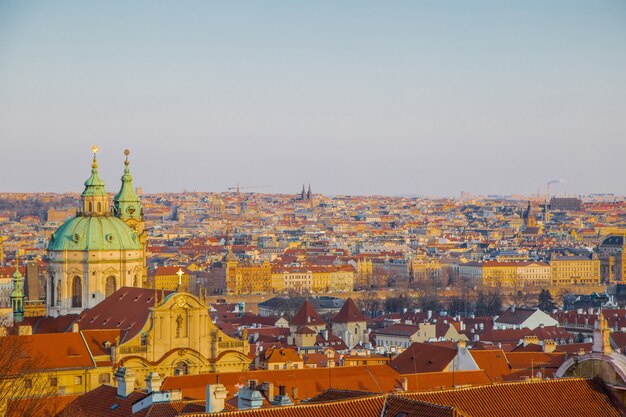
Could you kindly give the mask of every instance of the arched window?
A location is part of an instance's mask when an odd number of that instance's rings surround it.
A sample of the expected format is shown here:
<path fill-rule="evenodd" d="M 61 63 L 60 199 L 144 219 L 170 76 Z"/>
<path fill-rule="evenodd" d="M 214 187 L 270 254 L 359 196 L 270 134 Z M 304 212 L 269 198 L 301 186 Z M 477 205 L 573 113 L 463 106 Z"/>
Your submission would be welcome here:
<path fill-rule="evenodd" d="M 116 280 L 114 276 L 108 276 L 110 277 L 106 278 L 105 285 L 105 297 L 109 297 L 112 293 L 116 291 Z"/>
<path fill-rule="evenodd" d="M 89 202 L 88 205 L 88 211 L 91 212 L 93 211 L 93 207 L 92 202 Z"/>
<path fill-rule="evenodd" d="M 98 202 L 97 205 L 97 211 L 100 212 L 102 211 L 101 204 L 101 202 Z"/>
<path fill-rule="evenodd" d="M 175 368 L 174 371 L 174 375 L 188 375 L 189 371 L 188 369 L 188 365 L 184 362 L 183 363 L 182 361 L 177 363 Z"/>
<path fill-rule="evenodd" d="M 55 306 L 55 297 L 56 295 L 55 291 L 54 278 L 52 275 L 50 278 L 50 288 L 49 293 L 50 305 L 51 307 Z"/>
<path fill-rule="evenodd" d="M 76 276 L 73 278 L 72 285 L 72 306 L 73 308 L 82 307 L 82 285 L 80 277 Z"/>

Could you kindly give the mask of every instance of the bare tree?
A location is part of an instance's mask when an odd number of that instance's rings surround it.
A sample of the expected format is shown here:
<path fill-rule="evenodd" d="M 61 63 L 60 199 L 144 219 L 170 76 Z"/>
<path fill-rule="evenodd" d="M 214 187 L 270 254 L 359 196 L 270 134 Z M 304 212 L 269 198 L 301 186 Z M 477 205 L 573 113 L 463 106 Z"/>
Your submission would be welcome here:
<path fill-rule="evenodd" d="M 41 372 L 42 364 L 41 358 L 31 355 L 28 346 L 30 342 L 27 336 L 10 335 L 15 332 L 15 328 L 2 327 L 4 335 L 0 337 L 0 414 L 8 416 L 39 417 L 51 412 L 59 412 L 42 407 L 43 402 L 55 409 L 54 404 L 48 399 L 56 394 L 56 389 L 50 382 L 49 376 L 45 372 Z"/>
<path fill-rule="evenodd" d="M 358 308 L 371 318 L 375 318 L 381 309 L 382 303 L 381 299 L 374 296 L 370 296 L 361 298 L 356 301 Z"/>

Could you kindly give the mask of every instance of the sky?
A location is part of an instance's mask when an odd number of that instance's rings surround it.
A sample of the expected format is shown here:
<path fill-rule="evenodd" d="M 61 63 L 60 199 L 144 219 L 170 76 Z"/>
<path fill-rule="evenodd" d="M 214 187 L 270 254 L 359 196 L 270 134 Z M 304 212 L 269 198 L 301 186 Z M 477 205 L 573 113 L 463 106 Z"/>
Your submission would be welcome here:
<path fill-rule="evenodd" d="M 224 191 L 240 182 L 243 191 L 297 194 L 305 183 L 322 194 L 458 196 L 463 191 L 480 195 L 545 193 L 549 180 L 564 179 L 550 188 L 555 194 L 626 193 L 626 2 L 622 0 L 424 1 L 115 1 L 0 1 L 0 192 L 80 192 L 89 174 L 92 144 L 98 144 L 100 173 L 110 192 L 119 189 L 125 148 L 129 148 L 134 183 L 146 192 Z"/>

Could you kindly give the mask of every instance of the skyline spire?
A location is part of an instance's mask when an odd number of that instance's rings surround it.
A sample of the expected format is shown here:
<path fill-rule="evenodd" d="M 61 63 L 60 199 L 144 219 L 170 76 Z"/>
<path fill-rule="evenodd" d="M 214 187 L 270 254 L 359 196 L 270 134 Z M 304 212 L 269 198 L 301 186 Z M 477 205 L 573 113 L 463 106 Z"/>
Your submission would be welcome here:
<path fill-rule="evenodd" d="M 19 258 L 16 254 L 16 267 L 15 271 L 12 276 L 12 284 L 13 288 L 10 294 L 11 305 L 13 312 L 13 319 L 14 323 L 19 323 L 23 321 L 24 315 L 24 299 L 23 282 L 23 278 L 19 270 Z"/>
<path fill-rule="evenodd" d="M 129 165 L 129 150 L 125 148 L 124 153 L 125 157 L 124 166 L 124 172 L 121 178 L 122 183 L 119 191 L 114 198 L 114 211 L 117 217 L 123 220 L 132 219 L 140 220 L 142 216 L 142 209 L 140 200 L 134 189 L 133 182 L 133 178 L 130 172 Z"/>
<path fill-rule="evenodd" d="M 109 205 L 108 196 L 105 189 L 105 184 L 98 174 L 98 166 L 96 154 L 99 150 L 96 144 L 94 144 L 91 149 L 93 156 L 91 167 L 91 176 L 84 182 L 85 188 L 81 196 L 82 213 L 88 215 L 105 215 L 109 210 Z"/>

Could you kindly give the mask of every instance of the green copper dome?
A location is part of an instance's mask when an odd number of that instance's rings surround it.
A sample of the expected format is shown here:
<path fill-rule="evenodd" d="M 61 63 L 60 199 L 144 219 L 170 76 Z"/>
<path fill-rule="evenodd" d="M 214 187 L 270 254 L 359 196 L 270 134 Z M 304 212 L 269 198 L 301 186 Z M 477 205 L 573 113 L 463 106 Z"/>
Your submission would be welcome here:
<path fill-rule="evenodd" d="M 77 216 L 67 221 L 61 226 L 57 230 L 51 237 L 47 249 L 49 251 L 59 251 L 70 250 L 74 251 L 119 250 L 141 250 L 142 246 L 137 236 L 125 222 L 113 216 Z"/>

